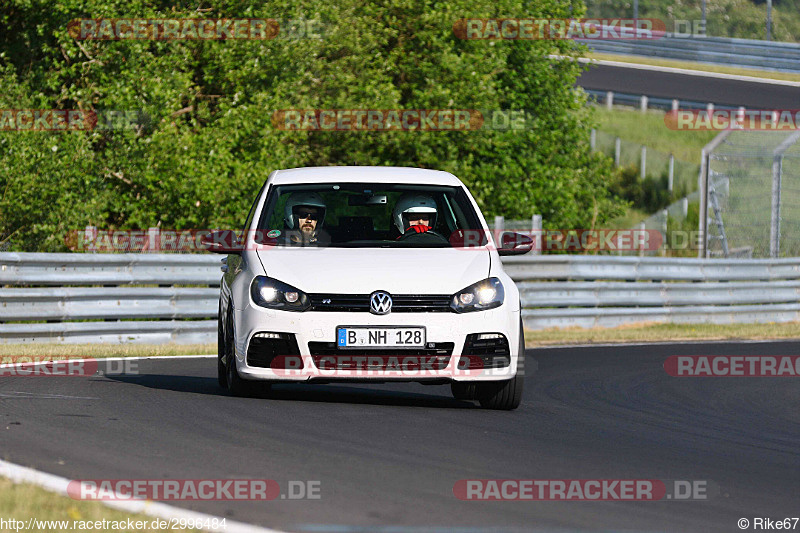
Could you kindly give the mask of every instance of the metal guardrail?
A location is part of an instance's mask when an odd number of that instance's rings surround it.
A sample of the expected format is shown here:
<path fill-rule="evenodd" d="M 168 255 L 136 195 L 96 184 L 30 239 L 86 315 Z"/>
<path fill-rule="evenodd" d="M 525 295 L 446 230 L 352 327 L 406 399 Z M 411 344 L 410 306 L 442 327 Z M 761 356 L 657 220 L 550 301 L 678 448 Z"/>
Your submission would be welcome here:
<path fill-rule="evenodd" d="M 108 343 L 206 343 L 215 342 L 220 256 L 168 254 L 44 254 L 0 253 L 0 343 L 35 342 Z M 532 330 L 553 327 L 608 327 L 639 322 L 711 322 L 715 323 L 796 321 L 800 319 L 800 258 L 768 260 L 692 259 L 602 256 L 553 255 L 504 257 L 504 267 L 521 289 L 524 325 Z"/>
<path fill-rule="evenodd" d="M 800 321 L 800 258 L 769 260 L 701 259 L 598 256 L 543 256 L 532 261 L 526 257 L 511 257 L 504 260 L 504 268 L 517 282 L 522 292 L 523 318 L 526 327 L 533 329 L 560 327 L 609 327 L 643 322 L 690 323 L 740 323 Z"/>
<path fill-rule="evenodd" d="M 109 343 L 141 342 L 146 343 L 207 343 L 216 341 L 216 317 L 221 274 L 219 256 L 192 254 L 68 254 L 0 253 L 0 291 L 0 343 L 36 342 Z"/>
<path fill-rule="evenodd" d="M 794 43 L 715 37 L 676 37 L 668 34 L 661 38 L 652 40 L 621 40 L 577 39 L 592 49 L 599 52 L 636 55 L 681 60 L 687 60 L 749 68 L 756 68 L 787 72 L 800 72 L 800 44 Z"/>

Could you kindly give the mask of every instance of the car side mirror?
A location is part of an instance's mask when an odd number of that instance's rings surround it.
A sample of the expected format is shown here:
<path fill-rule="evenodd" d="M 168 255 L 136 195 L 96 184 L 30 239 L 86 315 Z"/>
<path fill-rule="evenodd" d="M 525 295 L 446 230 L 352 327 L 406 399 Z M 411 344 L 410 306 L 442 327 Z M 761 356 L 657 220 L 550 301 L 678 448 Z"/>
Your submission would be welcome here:
<path fill-rule="evenodd" d="M 500 236 L 497 250 L 499 255 L 503 256 L 510 255 L 521 255 L 530 252 L 533 248 L 534 241 L 530 236 L 523 234 L 507 231 L 509 232 L 503 232 Z"/>
<path fill-rule="evenodd" d="M 243 251 L 243 247 L 239 240 L 235 231 L 231 230 L 220 230 L 204 235 L 201 239 L 201 244 L 208 252 L 223 254 L 238 254 Z"/>

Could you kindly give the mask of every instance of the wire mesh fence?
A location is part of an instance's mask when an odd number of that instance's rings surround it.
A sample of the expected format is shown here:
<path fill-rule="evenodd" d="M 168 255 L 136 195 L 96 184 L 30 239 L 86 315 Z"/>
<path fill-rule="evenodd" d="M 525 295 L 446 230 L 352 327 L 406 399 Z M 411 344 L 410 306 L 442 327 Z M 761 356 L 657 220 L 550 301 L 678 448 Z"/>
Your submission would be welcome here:
<path fill-rule="evenodd" d="M 660 178 L 668 178 L 672 174 L 672 190 L 680 196 L 690 193 L 696 189 L 699 166 L 696 162 L 689 162 L 674 158 L 671 154 L 648 147 L 643 153 L 641 144 L 622 139 L 606 132 L 595 130 L 594 150 L 604 153 L 615 160 L 616 166 L 634 166 L 641 171 L 642 165 L 642 156 L 644 155 L 645 167 L 645 177 Z"/>
<path fill-rule="evenodd" d="M 705 199 L 707 203 L 708 256 L 744 256 L 756 258 L 800 256 L 800 142 L 800 132 L 732 131 L 723 142 L 708 154 L 708 193 Z"/>

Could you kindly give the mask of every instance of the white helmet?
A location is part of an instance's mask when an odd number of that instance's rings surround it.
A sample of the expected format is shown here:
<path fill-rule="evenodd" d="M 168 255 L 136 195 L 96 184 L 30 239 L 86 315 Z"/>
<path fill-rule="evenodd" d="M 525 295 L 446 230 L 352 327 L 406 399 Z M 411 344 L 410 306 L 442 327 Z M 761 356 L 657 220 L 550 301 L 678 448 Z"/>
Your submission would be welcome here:
<path fill-rule="evenodd" d="M 302 206 L 307 206 L 320 208 L 321 212 L 320 217 L 317 223 L 317 230 L 321 227 L 325 217 L 326 206 L 323 200 L 317 193 L 311 192 L 297 192 L 290 195 L 286 203 L 285 210 L 285 224 L 290 229 L 294 229 L 298 226 L 295 214 L 295 208 Z"/>
<path fill-rule="evenodd" d="M 409 193 L 401 196 L 398 200 L 393 211 L 392 218 L 395 225 L 402 234 L 410 226 L 407 215 L 413 213 L 424 213 L 430 215 L 430 226 L 434 227 L 436 223 L 437 209 L 436 203 L 432 197 L 422 194 L 417 194 Z"/>

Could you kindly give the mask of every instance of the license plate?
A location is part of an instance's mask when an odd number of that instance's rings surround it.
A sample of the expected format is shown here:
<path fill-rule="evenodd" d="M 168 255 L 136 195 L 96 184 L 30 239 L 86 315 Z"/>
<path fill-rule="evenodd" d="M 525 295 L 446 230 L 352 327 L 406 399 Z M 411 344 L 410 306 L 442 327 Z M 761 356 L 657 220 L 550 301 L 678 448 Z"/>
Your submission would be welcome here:
<path fill-rule="evenodd" d="M 337 331 L 337 346 L 341 348 L 416 348 L 424 347 L 426 342 L 425 327 L 339 327 Z"/>

